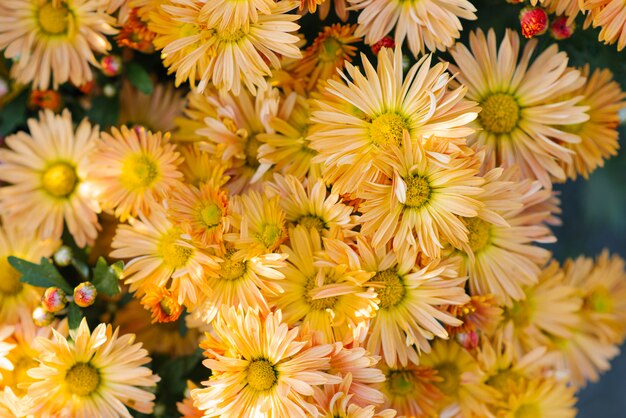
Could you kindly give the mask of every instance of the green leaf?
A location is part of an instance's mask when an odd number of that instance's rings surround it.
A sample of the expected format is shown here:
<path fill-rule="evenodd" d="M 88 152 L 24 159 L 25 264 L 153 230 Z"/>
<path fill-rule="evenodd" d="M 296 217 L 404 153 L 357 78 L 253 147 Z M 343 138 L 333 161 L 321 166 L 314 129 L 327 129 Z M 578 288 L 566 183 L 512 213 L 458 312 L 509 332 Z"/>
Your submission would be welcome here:
<path fill-rule="evenodd" d="M 120 278 L 123 268 L 123 262 L 119 261 L 109 266 L 103 257 L 99 257 L 93 272 L 93 282 L 98 292 L 109 296 L 113 296 L 117 294 L 121 291 L 119 283 Z"/>
<path fill-rule="evenodd" d="M 68 315 L 68 320 L 70 329 L 74 329 L 78 328 L 81 322 L 83 317 L 83 313 L 81 309 L 73 302 L 69 304 Z"/>
<path fill-rule="evenodd" d="M 152 94 L 154 87 L 151 79 L 147 71 L 140 65 L 134 62 L 130 62 L 126 64 L 126 74 L 129 81 L 141 92 L 148 95 Z"/>
<path fill-rule="evenodd" d="M 35 286 L 47 288 L 48 287 L 55 286 L 60 288 L 69 295 L 73 295 L 73 289 L 68 283 L 60 274 L 51 262 L 47 258 L 42 257 L 39 264 L 34 263 L 12 256 L 8 257 L 9 264 L 22 274 L 21 281 Z"/>

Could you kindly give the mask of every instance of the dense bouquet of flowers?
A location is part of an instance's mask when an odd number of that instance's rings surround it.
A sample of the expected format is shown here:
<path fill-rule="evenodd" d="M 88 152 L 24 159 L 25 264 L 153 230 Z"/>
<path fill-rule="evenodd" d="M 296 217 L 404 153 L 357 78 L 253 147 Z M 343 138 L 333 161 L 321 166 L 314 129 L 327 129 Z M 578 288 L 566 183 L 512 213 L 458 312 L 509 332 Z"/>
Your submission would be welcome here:
<path fill-rule="evenodd" d="M 626 4 L 617 0 L 531 0 L 530 4 L 460 0 L 0 0 L 0 339 L 0 416 L 57 418 L 172 417 L 359 417 L 565 418 L 575 416 L 576 391 L 608 369 L 626 335 L 626 277 L 624 260 L 608 252 L 559 262 L 552 257 L 553 227 L 562 223 L 558 184 L 588 175 L 617 153 L 619 116 L 626 98 L 606 63 L 621 72 L 619 51 L 626 45 Z"/>

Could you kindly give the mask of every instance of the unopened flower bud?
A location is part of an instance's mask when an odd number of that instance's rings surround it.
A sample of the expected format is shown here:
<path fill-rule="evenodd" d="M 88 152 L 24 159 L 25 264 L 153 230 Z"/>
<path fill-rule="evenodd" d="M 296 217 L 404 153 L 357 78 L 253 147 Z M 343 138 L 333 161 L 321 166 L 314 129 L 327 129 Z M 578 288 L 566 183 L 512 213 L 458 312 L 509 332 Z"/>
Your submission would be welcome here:
<path fill-rule="evenodd" d="M 108 77 L 112 77 L 116 76 L 120 74 L 122 69 L 122 61 L 120 57 L 116 55 L 109 55 L 102 58 L 100 62 L 101 68 L 103 74 Z"/>
<path fill-rule="evenodd" d="M 38 305 L 34 310 L 32 315 L 33 321 L 36 326 L 41 327 L 47 326 L 51 324 L 55 317 L 54 314 L 48 311 L 42 307 Z"/>
<path fill-rule="evenodd" d="M 50 287 L 45 290 L 41 300 L 42 306 L 47 311 L 52 313 L 56 313 L 64 309 L 67 303 L 67 298 L 65 292 L 61 289 L 57 287 Z"/>
<path fill-rule="evenodd" d="M 383 47 L 390 48 L 394 48 L 395 44 L 395 42 L 393 38 L 389 36 L 386 36 L 380 40 L 373 45 L 371 47 L 373 53 L 377 55 Z"/>
<path fill-rule="evenodd" d="M 551 22 L 550 27 L 550 33 L 553 38 L 557 40 L 563 40 L 571 37 L 574 32 L 575 28 L 575 24 L 573 21 L 570 25 L 566 16 L 558 16 Z"/>
<path fill-rule="evenodd" d="M 531 38 L 542 34 L 546 32 L 548 28 L 548 22 L 549 24 L 548 16 L 544 9 L 537 7 L 526 7 L 519 13 L 519 18 L 521 26 L 522 35 L 527 38 Z"/>
<path fill-rule="evenodd" d="M 74 303 L 80 307 L 85 308 L 90 306 L 94 303 L 96 299 L 97 293 L 96 287 L 90 282 L 81 282 L 74 290 Z"/>
<path fill-rule="evenodd" d="M 458 333 L 456 336 L 457 342 L 461 345 L 467 350 L 473 350 L 478 346 L 479 342 L 479 337 L 476 331 L 470 331 L 463 333 Z"/>
<path fill-rule="evenodd" d="M 53 258 L 55 262 L 58 266 L 63 267 L 67 266 L 71 263 L 72 255 L 72 251 L 70 247 L 66 246 L 63 246 L 54 254 Z"/>

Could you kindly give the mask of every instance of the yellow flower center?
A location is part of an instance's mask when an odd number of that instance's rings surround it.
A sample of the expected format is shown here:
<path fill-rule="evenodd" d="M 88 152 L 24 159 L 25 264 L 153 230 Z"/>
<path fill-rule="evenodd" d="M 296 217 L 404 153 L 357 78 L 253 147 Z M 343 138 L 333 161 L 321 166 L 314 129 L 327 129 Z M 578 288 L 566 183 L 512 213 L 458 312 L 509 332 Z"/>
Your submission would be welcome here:
<path fill-rule="evenodd" d="M 233 261 L 228 254 L 223 261 L 220 266 L 220 277 L 225 280 L 235 280 L 241 278 L 245 273 L 247 269 L 246 267 L 246 263 L 242 261 Z"/>
<path fill-rule="evenodd" d="M 479 122 L 486 131 L 496 134 L 510 133 L 517 125 L 520 115 L 520 109 L 516 100 L 512 95 L 504 93 L 498 93 L 488 96 L 481 104 L 482 110 L 478 116 Z"/>
<path fill-rule="evenodd" d="M 388 390 L 392 395 L 399 396 L 406 396 L 410 394 L 415 393 L 415 389 L 414 384 L 412 380 L 412 376 L 409 372 L 401 370 L 395 370 L 391 371 L 387 377 L 387 384 Z"/>
<path fill-rule="evenodd" d="M 55 7 L 52 2 L 48 2 L 39 8 L 37 12 L 37 20 L 41 31 L 49 35 L 59 35 L 67 33 L 72 15 L 69 9 L 64 5 L 59 5 Z"/>
<path fill-rule="evenodd" d="M 321 49 L 319 55 L 319 60 L 323 62 L 334 62 L 337 57 L 344 54 L 339 53 L 343 51 L 343 44 L 337 39 L 333 37 L 328 37 L 323 41 Z"/>
<path fill-rule="evenodd" d="M 409 129 L 409 125 L 405 119 L 396 113 L 388 112 L 380 115 L 373 119 L 370 126 L 370 137 L 373 144 L 378 147 L 385 147 L 393 144 L 402 145 L 403 131 Z"/>
<path fill-rule="evenodd" d="M 537 418 L 542 416 L 540 407 L 535 403 L 530 404 L 523 404 L 516 410 L 514 414 L 514 418 Z"/>
<path fill-rule="evenodd" d="M 368 281 L 368 284 L 375 288 L 380 302 L 380 309 L 388 309 L 400 304 L 406 295 L 406 291 L 401 275 L 400 277 L 394 269 L 388 269 L 383 271 L 378 272 L 373 278 Z"/>
<path fill-rule="evenodd" d="M 432 192 L 429 181 L 426 177 L 419 175 L 414 175 L 404 180 L 406 185 L 406 195 L 405 206 L 416 209 L 425 205 L 430 199 Z"/>
<path fill-rule="evenodd" d="M 274 387 L 277 381 L 277 373 L 272 364 L 266 360 L 261 359 L 252 361 L 248 367 L 247 376 L 247 384 L 253 389 L 257 391 L 266 391 Z"/>
<path fill-rule="evenodd" d="M 235 43 L 245 37 L 247 33 L 241 28 L 232 29 L 228 29 L 223 31 L 217 31 L 217 35 L 221 42 Z"/>
<path fill-rule="evenodd" d="M 283 237 L 283 228 L 276 224 L 265 224 L 261 229 L 260 233 L 257 234 L 257 238 L 266 248 L 271 250 L 277 247 L 280 243 Z"/>
<path fill-rule="evenodd" d="M 66 381 L 68 391 L 73 394 L 80 396 L 88 396 L 97 389 L 100 383 L 100 376 L 98 371 L 94 367 L 87 363 L 77 363 L 69 369 L 65 377 L 65 383 Z"/>
<path fill-rule="evenodd" d="M 23 284 L 20 282 L 21 274 L 10 265 L 7 258 L 3 257 L 4 258 L 0 258 L 0 294 L 4 295 L 9 296 L 15 295 L 21 292 L 23 288 Z"/>
<path fill-rule="evenodd" d="M 325 223 L 322 219 L 317 216 L 311 215 L 306 215 L 299 218 L 297 222 L 298 225 L 301 225 L 307 228 L 311 228 L 321 232 L 326 229 Z"/>
<path fill-rule="evenodd" d="M 605 287 L 596 289 L 585 299 L 584 303 L 586 307 L 594 312 L 603 313 L 609 313 L 613 312 L 613 301 L 611 296 L 608 290 Z"/>
<path fill-rule="evenodd" d="M 207 228 L 212 228 L 219 225 L 222 218 L 222 211 L 218 205 L 212 202 L 201 208 L 200 213 L 199 213 L 201 221 Z"/>
<path fill-rule="evenodd" d="M 311 290 L 317 287 L 316 276 L 311 276 L 307 281 L 305 285 L 305 294 L 304 298 L 312 310 L 318 310 L 320 311 L 328 309 L 332 309 L 336 304 L 338 300 L 338 297 L 329 297 L 317 299 L 313 299 L 310 295 Z M 330 270 L 325 276 L 322 285 L 334 284 L 336 281 L 335 277 Z"/>
<path fill-rule="evenodd" d="M 163 313 L 168 316 L 171 316 L 174 311 L 176 302 L 170 297 L 168 296 L 164 296 L 162 300 L 158 303 Z"/>
<path fill-rule="evenodd" d="M 505 317 L 513 321 L 516 327 L 523 328 L 527 326 L 531 323 L 532 316 L 534 311 L 534 305 L 529 295 L 527 295 L 526 299 L 513 302 L 512 306 L 509 308 L 505 308 Z"/>
<path fill-rule="evenodd" d="M 260 165 L 257 157 L 259 148 L 261 144 L 259 140 L 256 137 L 256 135 L 252 135 L 247 139 L 244 150 L 246 157 L 246 163 L 249 167 L 256 168 Z"/>
<path fill-rule="evenodd" d="M 486 384 L 497 389 L 500 393 L 507 393 L 509 386 L 509 381 L 512 381 L 517 387 L 517 382 L 521 376 L 517 373 L 511 370 L 505 370 L 500 370 L 494 375 L 489 378 L 486 382 Z"/>
<path fill-rule="evenodd" d="M 460 386 L 460 375 L 461 373 L 457 365 L 451 362 L 444 362 L 437 366 L 436 369 L 438 371 L 438 375 L 442 378 L 442 381 L 436 382 L 436 386 L 447 396 L 454 396 L 458 393 Z"/>
<path fill-rule="evenodd" d="M 42 181 L 42 186 L 45 191 L 52 196 L 59 198 L 65 198 L 72 194 L 77 184 L 78 180 L 75 169 L 70 165 L 63 162 L 59 162 L 50 166 L 43 172 Z"/>
<path fill-rule="evenodd" d="M 485 248 L 490 243 L 491 235 L 491 224 L 477 217 L 472 218 L 464 218 L 465 224 L 469 232 L 468 237 L 468 244 L 472 251 L 476 253 Z"/>
<path fill-rule="evenodd" d="M 142 190 L 150 188 L 156 181 L 160 174 L 159 168 L 157 162 L 150 156 L 143 153 L 129 155 L 124 161 L 122 165 L 121 182 L 127 189 L 134 190 Z"/>
<path fill-rule="evenodd" d="M 159 243 L 158 250 L 165 264 L 170 267 L 176 269 L 182 268 L 186 266 L 189 260 L 193 255 L 194 250 L 190 247 L 180 245 L 178 242 L 180 238 L 180 233 L 176 230 L 172 230 L 161 238 Z"/>

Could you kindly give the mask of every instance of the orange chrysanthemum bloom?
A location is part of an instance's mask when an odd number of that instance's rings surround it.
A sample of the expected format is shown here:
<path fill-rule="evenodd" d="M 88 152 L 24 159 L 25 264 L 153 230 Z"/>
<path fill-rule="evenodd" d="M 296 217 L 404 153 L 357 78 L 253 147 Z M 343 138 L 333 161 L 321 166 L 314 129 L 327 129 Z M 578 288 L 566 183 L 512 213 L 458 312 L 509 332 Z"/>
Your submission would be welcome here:
<path fill-rule="evenodd" d="M 145 293 L 141 300 L 141 302 L 145 309 L 150 310 L 152 318 L 152 323 L 164 323 L 177 321 L 183 311 L 183 308 L 177 301 L 174 294 L 170 291 L 164 288 L 155 286 L 146 287 Z"/>
<path fill-rule="evenodd" d="M 617 43 L 617 50 L 621 52 L 626 45 L 626 8 L 623 3 L 618 1 L 604 0 L 586 0 L 582 2 L 582 10 L 588 13 L 584 23 L 584 28 L 588 28 L 591 24 L 594 28 L 601 27 L 598 39 L 606 44 L 612 44 Z"/>
<path fill-rule="evenodd" d="M 23 84 L 32 82 L 35 87 L 45 91 L 50 85 L 56 90 L 60 84 L 70 81 L 77 87 L 91 81 L 93 76 L 89 65 L 99 66 L 94 53 L 104 54 L 112 47 L 105 36 L 117 33 L 113 26 L 115 20 L 101 9 L 101 0 L 5 0 L 0 5 L 0 50 L 4 50 L 4 56 L 15 61 L 11 69 L 11 76 Z"/>
<path fill-rule="evenodd" d="M 140 212 L 146 215 L 161 205 L 161 201 L 173 190 L 180 188 L 182 175 L 178 170 L 181 159 L 174 144 L 169 142 L 169 134 L 153 133 L 142 128 L 132 129 L 122 126 L 120 130 L 113 128 L 111 134 L 103 133 L 95 151 L 91 155 L 91 173 L 96 196 L 102 204 L 104 210 L 113 210 L 115 214 L 122 222 L 131 217 L 137 216 Z"/>
<path fill-rule="evenodd" d="M 119 47 L 128 47 L 144 53 L 152 53 L 154 49 L 152 42 L 155 36 L 153 32 L 148 29 L 147 23 L 140 19 L 138 15 L 138 9 L 134 8 L 130 11 L 127 19 L 122 26 L 119 34 L 115 38 Z"/>
<path fill-rule="evenodd" d="M 50 109 L 40 112 L 39 119 L 28 119 L 29 133 L 19 132 L 6 138 L 7 148 L 0 150 L 0 179 L 8 184 L 0 188 L 0 208 L 5 222 L 20 229 L 22 233 L 31 234 L 36 232 L 41 240 L 60 239 L 65 225 L 76 242 L 81 247 L 93 243 L 98 234 L 99 228 L 97 214 L 100 210 L 94 196 L 89 159 L 94 153 L 99 131 L 97 126 L 93 126 L 85 119 L 74 129 L 71 114 L 67 109 L 60 115 L 55 115 Z"/>
<path fill-rule="evenodd" d="M 368 182 L 374 180 L 379 172 L 374 162 L 393 145 L 402 146 L 403 132 L 407 131 L 411 140 L 416 142 L 422 138 L 437 135 L 448 138 L 461 138 L 475 131 L 466 125 L 477 117 L 477 109 L 473 103 L 463 100 L 466 88 L 449 89 L 450 76 L 446 71 L 447 65 L 441 62 L 430 68 L 432 58 L 426 55 L 403 76 L 401 49 L 392 50 L 384 48 L 378 55 L 377 69 L 363 56 L 364 75 L 360 69 L 348 63 L 343 82 L 330 79 L 312 115 L 316 130 L 310 137 L 310 146 L 319 153 L 311 161 L 323 164 L 325 181 L 332 184 L 333 191 L 342 194 L 346 193 L 355 194 Z"/>
<path fill-rule="evenodd" d="M 563 125 L 575 124 L 585 122 L 589 117 L 584 113 L 587 107 L 578 105 L 580 97 L 563 98 L 582 86 L 585 80 L 578 71 L 567 68 L 568 56 L 553 45 L 532 59 L 537 46 L 536 38 L 527 42 L 520 54 L 520 39 L 516 32 L 508 30 L 498 48 L 495 30 L 490 30 L 486 36 L 482 30 L 470 33 L 469 48 L 459 43 L 449 50 L 457 65 L 449 67 L 457 74 L 456 82 L 467 87 L 467 98 L 478 102 L 482 109 L 477 119 L 470 125 L 478 130 L 468 138 L 468 143 L 485 147 L 486 157 L 485 164 L 487 169 L 517 165 L 525 178 L 539 179 L 546 189 L 551 187 L 551 179 L 565 180 L 565 173 L 560 165 L 560 161 L 571 162 L 573 151 L 560 144 L 581 142 L 580 136 L 567 132 Z"/>
<path fill-rule="evenodd" d="M 231 308 L 222 311 L 213 325 L 212 347 L 207 349 L 208 358 L 202 363 L 213 372 L 210 379 L 203 382 L 204 388 L 192 390 L 192 396 L 198 409 L 202 410 L 206 416 L 238 416 L 247 415 L 265 418 L 276 416 L 286 417 L 307 416 L 316 416 L 319 410 L 306 397 L 313 394 L 312 386 L 341 383 L 341 378 L 323 372 L 330 368 L 330 355 L 334 347 L 329 344 L 311 346 L 298 338 L 299 327 L 290 329 L 283 321 L 280 310 L 261 316 L 251 308 L 246 310 Z"/>
<path fill-rule="evenodd" d="M 615 156 L 619 147 L 618 140 L 618 126 L 620 122 L 619 112 L 626 107 L 626 93 L 622 91 L 619 84 L 614 80 L 611 71 L 597 69 L 591 73 L 587 64 L 580 73 L 587 78 L 586 84 L 568 95 L 571 96 L 582 96 L 579 104 L 590 107 L 586 112 L 589 116 L 589 120 L 577 124 L 563 126 L 564 130 L 579 135 L 581 139 L 581 143 L 562 143 L 567 148 L 575 152 L 570 163 L 562 162 L 563 167 L 568 177 L 574 179 L 580 174 L 586 179 L 595 169 L 604 165 L 604 160 L 611 156 Z"/>

